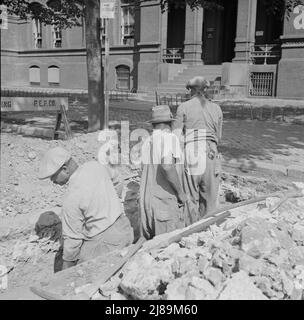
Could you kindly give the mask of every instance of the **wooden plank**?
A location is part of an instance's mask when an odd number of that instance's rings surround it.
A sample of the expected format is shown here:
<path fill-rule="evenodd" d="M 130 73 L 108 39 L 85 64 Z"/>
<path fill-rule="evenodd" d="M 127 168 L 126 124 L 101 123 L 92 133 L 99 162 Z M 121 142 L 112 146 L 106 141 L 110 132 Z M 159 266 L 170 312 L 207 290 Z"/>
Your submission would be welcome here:
<path fill-rule="evenodd" d="M 56 121 L 54 129 L 53 139 L 56 140 L 58 139 L 59 135 L 59 131 L 61 123 L 62 117 L 62 112 L 60 111 L 58 111 L 56 117 Z"/>
<path fill-rule="evenodd" d="M 71 139 L 72 137 L 72 133 L 70 125 L 68 121 L 67 114 L 65 109 L 64 106 L 61 106 L 61 111 L 62 115 L 65 128 L 66 136 L 67 139 Z"/>

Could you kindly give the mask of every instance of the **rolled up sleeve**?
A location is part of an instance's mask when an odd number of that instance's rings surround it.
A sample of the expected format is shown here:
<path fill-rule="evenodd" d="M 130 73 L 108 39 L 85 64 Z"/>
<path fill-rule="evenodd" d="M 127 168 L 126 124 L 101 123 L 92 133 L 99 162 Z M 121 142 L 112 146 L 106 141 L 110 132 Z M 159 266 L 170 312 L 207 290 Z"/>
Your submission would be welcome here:
<path fill-rule="evenodd" d="M 63 259 L 66 261 L 74 261 L 78 260 L 81 248 L 83 242 L 83 238 L 82 228 L 83 230 L 84 217 L 80 208 L 76 203 L 70 203 L 66 200 L 63 206 L 62 219 L 62 230 L 64 243 L 63 246 Z"/>
<path fill-rule="evenodd" d="M 83 240 L 73 239 L 68 237 L 64 239 L 63 256 L 63 260 L 66 261 L 70 262 L 77 261 L 79 258 L 81 249 L 83 242 Z"/>

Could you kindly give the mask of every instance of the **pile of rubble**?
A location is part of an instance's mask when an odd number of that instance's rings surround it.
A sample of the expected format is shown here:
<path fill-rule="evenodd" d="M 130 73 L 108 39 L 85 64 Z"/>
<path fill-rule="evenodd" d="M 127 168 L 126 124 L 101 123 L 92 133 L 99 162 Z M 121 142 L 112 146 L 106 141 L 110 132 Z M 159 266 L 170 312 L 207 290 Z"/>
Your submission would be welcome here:
<path fill-rule="evenodd" d="M 271 300 L 284 299 L 304 299 L 304 197 L 288 200 L 271 214 L 269 209 L 277 202 L 279 198 L 268 198 L 265 203 L 240 207 L 231 211 L 231 216 L 223 223 L 218 226 L 213 224 L 206 232 L 197 233 L 185 238 L 179 243 L 174 243 L 163 249 L 150 249 L 153 245 L 141 250 L 120 272 L 101 288 L 99 294 L 94 296 L 95 299 L 196 299 L 203 300 L 212 299 Z"/>

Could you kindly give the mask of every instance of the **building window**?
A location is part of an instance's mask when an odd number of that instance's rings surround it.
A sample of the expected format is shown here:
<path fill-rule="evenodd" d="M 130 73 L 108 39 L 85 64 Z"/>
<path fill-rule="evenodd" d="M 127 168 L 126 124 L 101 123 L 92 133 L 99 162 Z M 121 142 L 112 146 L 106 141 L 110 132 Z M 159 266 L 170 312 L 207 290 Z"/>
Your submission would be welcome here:
<path fill-rule="evenodd" d="M 127 0 L 122 0 L 121 3 L 121 44 L 126 45 L 133 45 L 134 43 L 134 27 L 135 13 L 135 9 L 134 4 L 132 5 L 133 1 Z"/>
<path fill-rule="evenodd" d="M 31 66 L 29 69 L 29 81 L 31 85 L 40 85 L 40 67 L 36 66 Z"/>
<path fill-rule="evenodd" d="M 130 69 L 129 67 L 124 65 L 119 65 L 121 66 L 116 67 L 116 89 L 123 90 L 130 90 Z"/>
<path fill-rule="evenodd" d="M 38 18 L 34 18 L 32 21 L 33 27 L 34 45 L 34 48 L 39 49 L 37 48 L 42 48 L 42 28 L 40 20 Z"/>
<path fill-rule="evenodd" d="M 53 25 L 52 28 L 53 47 L 54 48 L 61 48 L 62 46 L 62 31 L 60 27 L 58 26 Z"/>
<path fill-rule="evenodd" d="M 59 85 L 60 81 L 60 71 L 59 67 L 55 66 L 50 66 L 48 69 L 48 83 L 51 85 L 55 85 L 53 86 Z"/>

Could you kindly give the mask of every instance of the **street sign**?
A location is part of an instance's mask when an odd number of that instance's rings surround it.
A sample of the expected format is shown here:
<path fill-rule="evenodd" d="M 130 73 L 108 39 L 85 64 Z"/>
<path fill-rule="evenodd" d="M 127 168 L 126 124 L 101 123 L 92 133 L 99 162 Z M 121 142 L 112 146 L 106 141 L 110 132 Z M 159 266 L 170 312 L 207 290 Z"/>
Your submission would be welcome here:
<path fill-rule="evenodd" d="M 105 19 L 114 19 L 115 11 L 115 4 L 116 0 L 100 0 L 100 18 Z"/>
<path fill-rule="evenodd" d="M 7 10 L 7 6 L 4 5 L 0 5 L 0 29 L 8 29 L 8 19 Z"/>
<path fill-rule="evenodd" d="M 32 111 L 60 111 L 62 105 L 67 111 L 68 107 L 68 98 L 58 97 L 5 97 L 1 96 L 1 112 L 9 112 Z"/>

